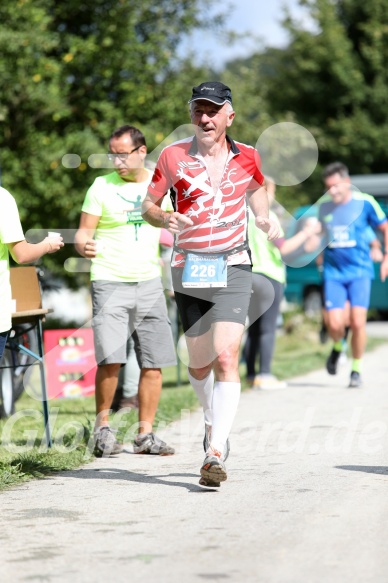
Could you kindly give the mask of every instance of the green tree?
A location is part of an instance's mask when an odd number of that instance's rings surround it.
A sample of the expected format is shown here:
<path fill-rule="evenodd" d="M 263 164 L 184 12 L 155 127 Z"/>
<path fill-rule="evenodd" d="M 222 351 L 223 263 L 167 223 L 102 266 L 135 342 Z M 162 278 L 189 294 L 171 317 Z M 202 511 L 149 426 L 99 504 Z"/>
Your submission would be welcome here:
<path fill-rule="evenodd" d="M 89 155 L 106 151 L 108 137 L 114 128 L 125 123 L 137 125 L 145 132 L 151 150 L 178 125 L 188 121 L 177 104 L 176 95 L 187 94 L 195 77 L 204 74 L 204 68 L 194 68 L 189 61 L 180 62 L 176 50 L 181 39 L 195 28 L 209 26 L 206 16 L 210 0 L 104 0 L 68 0 L 64 3 L 53 0 L 2 0 L 0 7 L 0 77 L 2 81 L 0 104 L 0 159 L 2 170 L 2 185 L 10 190 L 18 200 L 22 220 L 26 229 L 42 227 L 56 230 L 76 227 L 84 194 L 98 172 L 88 166 Z M 82 162 L 69 169 L 62 164 L 63 156 L 71 153 L 78 155 Z M 212 20 L 211 26 L 221 27 L 221 17 Z M 75 252 L 69 246 L 62 254 L 62 258 Z M 56 258 L 45 258 L 45 262 L 52 265 Z"/>
<path fill-rule="evenodd" d="M 283 122 L 297 122 L 297 117 L 295 113 L 289 110 L 284 111 L 271 106 L 272 97 L 271 84 L 267 81 L 273 77 L 275 65 L 282 56 L 283 51 L 279 49 L 267 49 L 263 52 L 259 52 L 249 57 L 229 62 L 223 73 L 223 81 L 231 86 L 233 93 L 233 102 L 236 114 L 230 134 L 240 141 L 247 143 L 257 148 L 262 157 L 264 173 L 266 167 L 260 140 L 263 133 L 274 125 Z M 290 212 L 300 204 L 305 204 L 309 202 L 309 196 L 306 192 L 303 185 L 290 187 L 284 186 L 278 186 L 276 195 L 279 202 Z M 278 149 L 271 147 L 271 166 L 273 166 L 273 158 L 278 159 L 281 165 L 282 148 Z M 271 176 L 276 180 L 277 176 Z"/>
<path fill-rule="evenodd" d="M 307 31 L 289 16 L 284 23 L 290 37 L 290 45 L 283 51 L 279 51 L 271 61 L 271 70 L 266 80 L 271 98 L 268 102 L 270 112 L 283 113 L 292 112 L 299 123 L 303 124 L 313 132 L 318 142 L 322 165 L 337 158 L 347 163 L 353 173 L 378 172 L 386 170 L 388 127 L 388 71 L 386 65 L 388 58 L 388 16 L 386 0 L 371 0 L 367 3 L 360 0 L 301 0 L 300 4 L 307 8 L 313 27 Z"/>
<path fill-rule="evenodd" d="M 309 18 L 308 28 L 287 14 L 282 22 L 290 38 L 288 46 L 283 49 L 267 48 L 248 58 L 228 63 L 223 78 L 238 88 L 235 92 L 237 116 L 233 128 L 234 132 L 253 145 L 262 131 L 274 123 L 291 121 L 306 127 L 316 139 L 319 150 L 319 163 L 313 175 L 299 186 L 278 188 L 278 198 L 289 211 L 299 205 L 315 201 L 322 193 L 321 170 L 323 165 L 337 159 L 344 161 L 353 173 L 386 172 L 388 133 L 388 15 L 387 0 L 299 0 Z"/>

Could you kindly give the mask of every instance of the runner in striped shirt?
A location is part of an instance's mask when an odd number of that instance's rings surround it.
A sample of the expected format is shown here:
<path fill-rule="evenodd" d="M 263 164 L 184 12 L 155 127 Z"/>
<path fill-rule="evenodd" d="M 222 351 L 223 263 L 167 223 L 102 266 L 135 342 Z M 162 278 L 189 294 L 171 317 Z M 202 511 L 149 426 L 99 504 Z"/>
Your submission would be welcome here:
<path fill-rule="evenodd" d="M 268 200 L 260 167 L 260 157 L 254 148 L 234 141 L 226 133 L 235 116 L 230 88 L 219 82 L 206 82 L 194 88 L 189 104 L 194 136 L 174 143 L 161 152 L 142 210 L 144 218 L 154 226 L 167 228 L 175 237 L 172 273 L 175 296 L 185 334 L 190 360 L 188 372 L 190 381 L 198 396 L 204 411 L 205 425 L 204 445 L 206 456 L 201 469 L 201 485 L 218 486 L 227 479 L 225 460 L 229 452 L 228 438 L 237 409 L 241 387 L 238 368 L 240 346 L 251 293 L 251 265 L 247 234 L 247 200 L 255 218 L 256 226 L 266 232 L 269 240 L 279 237 L 279 225 L 269 217 Z M 161 203 L 167 192 L 172 196 L 175 212 L 169 215 L 161 210 Z"/>

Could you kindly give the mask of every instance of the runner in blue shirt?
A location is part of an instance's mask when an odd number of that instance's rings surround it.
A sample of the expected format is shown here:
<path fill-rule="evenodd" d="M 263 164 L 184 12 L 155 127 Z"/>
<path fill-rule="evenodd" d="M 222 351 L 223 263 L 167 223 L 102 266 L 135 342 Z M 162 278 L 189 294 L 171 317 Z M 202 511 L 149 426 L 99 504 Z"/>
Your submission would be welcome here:
<path fill-rule="evenodd" d="M 352 333 L 351 347 L 353 359 L 349 387 L 357 387 L 361 385 L 361 360 L 365 349 L 366 339 L 366 321 L 370 297 L 371 281 L 374 277 L 373 263 L 370 256 L 370 240 L 364 235 L 369 226 L 382 231 L 384 235 L 384 256 L 380 270 L 381 280 L 384 281 L 388 274 L 388 222 L 384 212 L 373 197 L 359 192 L 352 188 L 348 170 L 344 164 L 336 162 L 326 167 L 323 173 L 323 178 L 327 192 L 320 205 L 319 218 L 326 241 L 326 245 L 323 258 L 323 279 L 325 303 L 329 333 L 335 344 L 326 364 L 329 374 L 336 374 L 338 362 L 341 352 L 342 339 L 345 331 L 345 305 L 348 299 L 350 306 L 350 326 Z"/>

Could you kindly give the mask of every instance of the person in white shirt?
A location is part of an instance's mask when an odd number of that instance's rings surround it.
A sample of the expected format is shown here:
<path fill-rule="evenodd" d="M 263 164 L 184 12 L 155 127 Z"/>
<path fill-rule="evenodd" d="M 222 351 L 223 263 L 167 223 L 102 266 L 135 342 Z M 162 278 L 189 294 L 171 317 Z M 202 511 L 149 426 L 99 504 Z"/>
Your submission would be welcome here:
<path fill-rule="evenodd" d="M 60 235 L 47 237 L 39 243 L 35 244 L 28 243 L 25 239 L 16 202 L 13 196 L 5 189 L 0 186 L 0 206 L 1 210 L 0 217 L 0 360 L 2 358 L 8 335 L 12 325 L 12 298 L 10 281 L 9 262 L 9 253 L 17 264 L 32 263 L 47 253 L 54 253 L 64 246 L 63 240 Z"/>

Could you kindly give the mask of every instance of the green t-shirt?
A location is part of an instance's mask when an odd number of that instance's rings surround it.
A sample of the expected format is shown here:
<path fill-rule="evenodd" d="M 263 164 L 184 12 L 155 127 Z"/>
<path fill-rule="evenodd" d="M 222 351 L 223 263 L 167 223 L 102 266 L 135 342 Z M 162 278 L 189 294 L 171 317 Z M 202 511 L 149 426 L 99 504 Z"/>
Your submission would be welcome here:
<path fill-rule="evenodd" d="M 141 206 L 147 192 L 148 186 L 153 175 L 147 168 L 148 178 L 143 182 L 126 182 L 115 172 L 97 178 L 87 192 L 81 211 L 100 217 L 95 234 L 96 241 L 101 241 L 102 249 L 91 262 L 91 280 L 127 282 L 133 282 L 146 281 L 160 276 L 159 247 L 160 229 L 153 227 L 141 217 Z"/>
<path fill-rule="evenodd" d="M 10 330 L 11 326 L 11 291 L 9 271 L 9 254 L 7 244 L 22 241 L 24 240 L 24 236 L 15 199 L 8 191 L 0 187 L 0 288 L 0 332 L 4 332 Z"/>
<path fill-rule="evenodd" d="M 255 273 L 261 273 L 281 283 L 285 283 L 286 278 L 285 273 L 285 267 L 279 250 L 272 242 L 267 240 L 267 234 L 255 226 L 255 219 L 252 213 L 249 213 L 248 232 L 249 243 L 252 254 L 252 271 Z M 273 211 L 270 211 L 270 217 L 279 223 L 277 216 Z M 285 235 L 282 228 L 279 235 L 282 237 Z"/>

